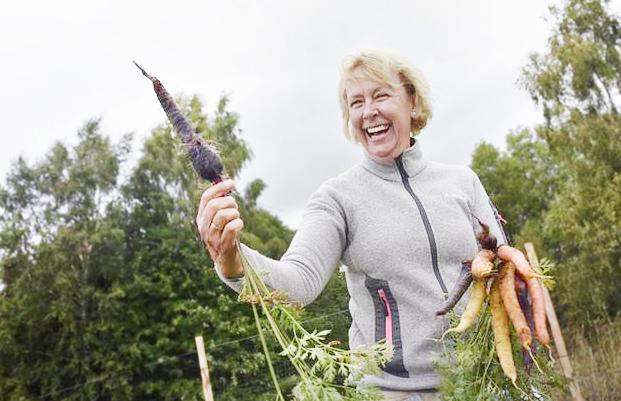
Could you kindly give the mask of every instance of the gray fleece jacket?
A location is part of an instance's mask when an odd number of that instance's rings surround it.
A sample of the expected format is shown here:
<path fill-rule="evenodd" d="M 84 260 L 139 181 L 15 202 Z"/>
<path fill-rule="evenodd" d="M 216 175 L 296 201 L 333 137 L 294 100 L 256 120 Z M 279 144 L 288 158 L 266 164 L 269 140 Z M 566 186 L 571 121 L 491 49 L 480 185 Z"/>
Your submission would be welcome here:
<path fill-rule="evenodd" d="M 263 279 L 272 288 L 282 290 L 292 299 L 308 304 L 318 296 L 341 261 L 346 267 L 346 279 L 350 297 L 349 307 L 353 322 L 349 331 L 349 344 L 351 349 L 372 344 L 383 339 L 393 344 L 394 358 L 384 367 L 381 376 L 366 377 L 363 384 L 369 384 L 392 390 L 413 391 L 437 388 L 440 380 L 432 365 L 442 346 L 437 340 L 447 325 L 446 318 L 437 318 L 434 313 L 444 303 L 444 294 L 452 288 L 458 278 L 461 262 L 474 257 L 479 249 L 476 238 L 479 227 L 475 217 L 488 225 L 500 244 L 506 242 L 494 208 L 476 174 L 467 167 L 440 164 L 424 160 L 418 141 L 393 162 L 381 163 L 367 156 L 361 164 L 326 182 L 314 193 L 307 206 L 303 219 L 285 255 L 278 261 L 268 258 L 245 246 L 241 249 L 257 269 L 269 272 Z M 226 279 L 220 274 L 221 278 L 238 292 L 244 279 Z"/>

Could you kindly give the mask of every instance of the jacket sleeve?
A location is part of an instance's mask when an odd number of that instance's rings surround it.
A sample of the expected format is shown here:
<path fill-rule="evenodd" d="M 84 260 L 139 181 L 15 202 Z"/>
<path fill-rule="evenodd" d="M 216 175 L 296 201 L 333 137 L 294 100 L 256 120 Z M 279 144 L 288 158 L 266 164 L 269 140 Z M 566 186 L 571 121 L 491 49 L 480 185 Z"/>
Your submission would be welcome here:
<path fill-rule="evenodd" d="M 258 270 L 266 273 L 262 278 L 270 288 L 285 292 L 290 299 L 306 305 L 313 301 L 322 291 L 338 264 L 346 244 L 346 220 L 344 210 L 338 199 L 338 191 L 327 182 L 317 190 L 308 203 L 300 225 L 287 251 L 279 261 L 269 258 L 242 244 L 242 253 L 249 263 Z M 219 276 L 230 287 L 239 292 L 243 284 L 243 277 L 234 279 L 227 279 L 223 277 L 218 266 L 215 266 Z"/>
<path fill-rule="evenodd" d="M 492 201 L 489 197 L 478 176 L 475 172 L 471 170 L 473 178 L 474 194 L 473 215 L 490 228 L 490 232 L 497 238 L 497 246 L 504 244 L 509 244 L 509 240 L 505 232 L 502 224 L 501 217 Z M 473 226 L 477 235 L 482 229 L 476 220 L 477 219 L 473 219 Z"/>

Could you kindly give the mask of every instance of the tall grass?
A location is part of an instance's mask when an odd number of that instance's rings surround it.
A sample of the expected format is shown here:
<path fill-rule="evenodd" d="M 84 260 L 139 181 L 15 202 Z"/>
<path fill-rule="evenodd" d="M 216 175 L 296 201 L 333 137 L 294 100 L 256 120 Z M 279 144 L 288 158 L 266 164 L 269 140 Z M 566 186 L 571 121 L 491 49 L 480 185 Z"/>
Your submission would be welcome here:
<path fill-rule="evenodd" d="M 616 319 L 589 325 L 588 329 L 584 327 L 569 327 L 565 329 L 564 334 L 571 360 L 575 379 L 579 386 L 585 401 L 621 401 L 621 316 Z M 560 401 L 573 401 L 571 394 L 558 394 L 556 399 Z"/>

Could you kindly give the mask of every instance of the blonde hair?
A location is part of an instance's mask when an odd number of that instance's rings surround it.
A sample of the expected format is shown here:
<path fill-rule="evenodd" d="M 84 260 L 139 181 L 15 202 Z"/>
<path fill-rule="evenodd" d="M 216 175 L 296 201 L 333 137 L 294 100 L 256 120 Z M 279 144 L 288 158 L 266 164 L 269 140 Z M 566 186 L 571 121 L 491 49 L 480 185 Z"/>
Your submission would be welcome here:
<path fill-rule="evenodd" d="M 348 79 L 352 78 L 354 71 L 361 72 L 370 79 L 389 85 L 394 88 L 403 85 L 407 93 L 414 96 L 416 116 L 411 118 L 412 136 L 416 135 L 426 126 L 427 122 L 432 116 L 432 111 L 430 101 L 429 88 L 421 72 L 404 59 L 389 53 L 377 51 L 366 51 L 348 56 L 343 61 L 339 90 L 339 99 L 342 113 L 344 133 L 350 139 L 357 142 L 357 138 L 351 133 L 349 125 L 349 106 L 345 86 Z M 401 82 L 394 82 L 394 72 L 398 75 Z"/>

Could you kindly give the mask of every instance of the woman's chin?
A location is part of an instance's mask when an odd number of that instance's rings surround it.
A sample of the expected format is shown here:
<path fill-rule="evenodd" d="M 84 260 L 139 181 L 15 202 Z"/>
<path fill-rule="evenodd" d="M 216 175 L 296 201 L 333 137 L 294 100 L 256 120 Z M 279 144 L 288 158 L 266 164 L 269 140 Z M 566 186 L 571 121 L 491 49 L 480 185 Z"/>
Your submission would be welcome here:
<path fill-rule="evenodd" d="M 399 153 L 395 154 L 394 148 L 389 148 L 387 149 L 381 148 L 370 147 L 366 149 L 369 156 L 374 159 L 380 161 L 390 161 L 397 157 Z"/>

